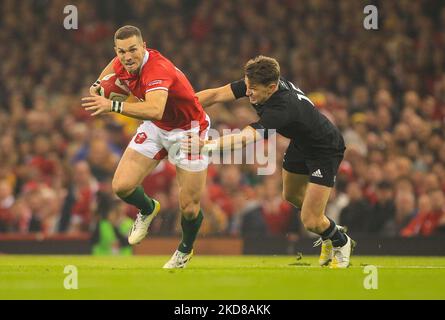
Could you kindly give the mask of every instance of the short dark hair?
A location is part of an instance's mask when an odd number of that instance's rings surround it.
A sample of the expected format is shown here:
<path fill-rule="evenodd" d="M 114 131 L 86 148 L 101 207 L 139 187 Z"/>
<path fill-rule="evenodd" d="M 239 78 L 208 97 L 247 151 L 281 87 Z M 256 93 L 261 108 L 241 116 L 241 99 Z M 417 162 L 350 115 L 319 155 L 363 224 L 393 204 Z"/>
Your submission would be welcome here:
<path fill-rule="evenodd" d="M 135 36 L 141 39 L 142 41 L 142 35 L 140 29 L 134 26 L 128 25 L 127 25 L 118 29 L 115 33 L 114 38 L 115 43 L 117 39 L 121 40 L 129 38 L 133 36 Z"/>
<path fill-rule="evenodd" d="M 251 83 L 256 84 L 268 85 L 272 83 L 277 83 L 279 79 L 280 75 L 280 68 L 279 64 L 276 59 L 261 55 L 252 59 L 247 62 L 244 68 L 245 75 Z"/>

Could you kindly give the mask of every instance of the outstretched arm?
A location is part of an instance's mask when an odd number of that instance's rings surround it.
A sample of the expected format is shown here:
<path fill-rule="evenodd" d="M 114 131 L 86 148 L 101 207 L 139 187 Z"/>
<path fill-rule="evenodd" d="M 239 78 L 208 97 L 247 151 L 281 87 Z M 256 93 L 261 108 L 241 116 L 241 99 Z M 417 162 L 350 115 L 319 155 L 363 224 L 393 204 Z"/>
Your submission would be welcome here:
<path fill-rule="evenodd" d="M 247 145 L 263 139 L 263 137 L 257 130 L 250 126 L 246 126 L 240 133 L 227 135 L 221 137 L 217 139 L 211 140 L 206 140 L 202 139 L 197 135 L 190 134 L 187 138 L 182 141 L 181 149 L 186 153 L 191 154 L 204 153 L 208 153 L 213 151 L 230 150 L 235 150 L 244 148 Z"/>
<path fill-rule="evenodd" d="M 208 89 L 201 91 L 196 94 L 196 95 L 204 109 L 216 103 L 230 102 L 236 100 L 230 84 L 226 85 L 218 88 Z"/>

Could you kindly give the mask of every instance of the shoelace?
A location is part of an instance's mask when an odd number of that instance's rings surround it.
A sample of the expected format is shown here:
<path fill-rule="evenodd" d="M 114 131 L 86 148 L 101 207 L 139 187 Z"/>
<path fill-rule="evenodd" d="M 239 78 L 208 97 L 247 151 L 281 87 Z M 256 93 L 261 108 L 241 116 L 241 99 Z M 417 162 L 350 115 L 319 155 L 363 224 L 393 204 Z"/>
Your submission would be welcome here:
<path fill-rule="evenodd" d="M 144 226 L 142 226 L 139 224 L 145 220 L 143 215 L 139 213 L 137 216 L 137 217 L 136 221 L 134 225 L 135 225 L 135 229 L 142 228 L 144 228 Z"/>
<path fill-rule="evenodd" d="M 185 263 L 184 258 L 187 255 L 185 254 L 180 253 L 182 252 L 176 251 L 174 254 L 174 256 L 172 258 L 169 262 L 170 265 L 180 265 Z"/>
<path fill-rule="evenodd" d="M 313 243 L 313 247 L 316 247 L 322 244 L 323 242 L 322 238 L 320 238 Z"/>
<path fill-rule="evenodd" d="M 186 256 L 187 256 L 187 254 L 179 252 L 178 250 L 175 254 L 175 255 L 179 260 L 184 261 Z"/>

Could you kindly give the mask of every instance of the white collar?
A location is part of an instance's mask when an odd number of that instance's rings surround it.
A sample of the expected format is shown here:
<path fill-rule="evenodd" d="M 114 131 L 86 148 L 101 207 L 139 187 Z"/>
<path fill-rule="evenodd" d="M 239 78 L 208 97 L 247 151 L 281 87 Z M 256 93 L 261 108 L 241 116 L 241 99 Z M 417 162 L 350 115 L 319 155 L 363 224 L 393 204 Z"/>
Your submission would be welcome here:
<path fill-rule="evenodd" d="M 149 58 L 149 53 L 147 49 L 144 55 L 143 61 L 139 71 L 139 75 L 140 74 L 142 69 L 148 60 Z"/>

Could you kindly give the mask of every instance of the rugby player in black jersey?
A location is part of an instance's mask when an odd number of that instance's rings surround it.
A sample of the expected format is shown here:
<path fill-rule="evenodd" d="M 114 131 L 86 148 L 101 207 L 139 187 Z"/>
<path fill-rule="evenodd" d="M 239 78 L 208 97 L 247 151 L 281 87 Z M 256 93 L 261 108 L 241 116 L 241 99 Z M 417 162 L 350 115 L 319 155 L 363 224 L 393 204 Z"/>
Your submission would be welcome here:
<path fill-rule="evenodd" d="M 345 150 L 344 141 L 340 132 L 326 117 L 319 112 L 299 88 L 280 76 L 280 66 L 274 58 L 259 56 L 248 61 L 244 68 L 245 77 L 222 87 L 204 90 L 196 94 L 204 109 L 216 103 L 233 101 L 247 96 L 261 119 L 246 127 L 239 133 L 212 140 L 206 140 L 191 136 L 183 141 L 182 150 L 191 153 L 199 142 L 199 152 L 208 152 L 216 150 L 232 150 L 242 148 L 246 145 L 267 138 L 270 128 L 291 140 L 284 157 L 282 174 L 283 178 L 283 197 L 297 208 L 301 209 L 301 219 L 306 229 L 321 236 L 315 244 L 322 244 L 319 262 L 322 266 L 329 265 L 333 268 L 347 268 L 350 264 L 350 256 L 355 243 L 345 232 L 344 228 L 338 225 L 325 215 L 326 206 L 335 181 L 336 174 Z"/>

